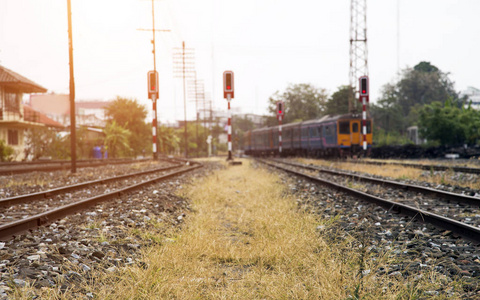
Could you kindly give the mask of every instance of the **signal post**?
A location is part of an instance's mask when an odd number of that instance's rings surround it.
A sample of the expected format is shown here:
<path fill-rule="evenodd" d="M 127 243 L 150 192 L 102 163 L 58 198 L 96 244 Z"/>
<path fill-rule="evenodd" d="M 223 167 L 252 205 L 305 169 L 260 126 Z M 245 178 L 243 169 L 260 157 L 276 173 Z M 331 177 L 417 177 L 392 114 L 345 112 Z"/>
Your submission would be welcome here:
<path fill-rule="evenodd" d="M 282 121 L 284 114 L 284 103 L 283 101 L 279 101 L 275 104 L 277 104 L 277 118 L 279 122 L 279 154 L 281 157 L 282 153 Z"/>
<path fill-rule="evenodd" d="M 367 141 L 366 137 L 367 133 L 366 122 L 367 117 L 366 106 L 369 101 L 369 80 L 368 76 L 363 76 L 359 78 L 359 85 L 360 89 L 359 96 L 359 100 L 362 104 L 362 121 L 363 149 L 367 151 Z"/>
<path fill-rule="evenodd" d="M 149 71 L 147 75 L 148 79 L 148 95 L 149 99 L 152 99 L 153 110 L 152 131 L 152 140 L 153 144 L 152 146 L 153 154 L 153 158 L 155 161 L 158 157 L 157 150 L 157 113 L 156 104 L 158 97 L 158 72 L 156 71 Z"/>
<path fill-rule="evenodd" d="M 231 119 L 230 102 L 234 97 L 234 75 L 233 71 L 224 71 L 223 76 L 224 98 L 227 99 L 228 105 L 228 156 L 227 161 L 229 161 L 233 160 L 232 153 L 232 146 L 231 135 L 232 131 L 231 124 Z"/>

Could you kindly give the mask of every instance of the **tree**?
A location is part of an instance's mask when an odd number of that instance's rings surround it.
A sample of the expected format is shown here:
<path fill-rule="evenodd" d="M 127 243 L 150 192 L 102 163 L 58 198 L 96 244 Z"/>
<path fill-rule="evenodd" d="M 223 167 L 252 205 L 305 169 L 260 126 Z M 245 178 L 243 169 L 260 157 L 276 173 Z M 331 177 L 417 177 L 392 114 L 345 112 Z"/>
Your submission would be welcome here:
<path fill-rule="evenodd" d="M 158 132 L 157 136 L 158 146 L 159 152 L 165 154 L 173 154 L 177 152 L 178 152 L 179 148 L 180 138 L 176 135 L 174 130 L 173 128 L 160 125 L 157 132 Z"/>
<path fill-rule="evenodd" d="M 327 95 L 325 89 L 318 89 L 309 84 L 294 84 L 288 86 L 286 90 L 281 95 L 278 91 L 269 98 L 269 106 L 268 110 L 273 116 L 267 119 L 267 125 L 277 125 L 276 116 L 276 101 L 284 101 L 285 105 L 285 110 L 284 123 L 289 123 L 299 121 L 303 121 L 318 118 L 325 114 L 325 106 L 327 99 Z"/>
<path fill-rule="evenodd" d="M 111 121 L 113 122 L 107 124 L 104 130 L 105 136 L 105 142 L 107 151 L 109 156 L 114 158 L 120 156 L 129 155 L 131 151 L 129 143 L 129 139 L 132 134 L 129 130 L 117 124 L 116 121 Z"/>
<path fill-rule="evenodd" d="M 419 127 L 421 136 L 431 141 L 436 141 L 443 145 L 458 145 L 462 144 L 466 141 L 465 124 L 461 124 L 461 116 L 462 110 L 455 106 L 452 106 L 450 101 L 448 101 L 443 104 L 439 102 L 435 102 L 426 105 L 420 110 L 419 119 Z"/>
<path fill-rule="evenodd" d="M 395 132 L 402 133 L 408 126 L 401 107 L 397 102 L 396 94 L 394 85 L 388 84 L 383 86 L 380 99 L 378 100 L 377 104 L 374 103 L 370 104 L 370 111 L 371 115 L 374 120 L 374 126 L 383 130 L 387 134 Z"/>
<path fill-rule="evenodd" d="M 55 131 L 51 129 L 44 127 L 39 128 L 33 128 L 27 131 L 26 130 L 25 145 L 25 157 L 30 158 L 34 160 L 38 159 L 43 156 L 46 157 L 50 157 L 54 159 L 66 159 L 70 157 L 70 141 L 69 137 L 63 138 Z M 78 146 L 78 138 L 77 140 L 77 148 Z"/>
<path fill-rule="evenodd" d="M 375 104 L 370 104 L 370 111 L 377 133 L 383 132 L 386 137 L 390 137 L 383 140 L 395 141 L 395 143 L 400 143 L 404 141 L 401 137 L 409 126 L 418 125 L 420 116 L 423 107 L 434 102 L 440 102 L 442 105 L 448 101 L 454 106 L 458 108 L 462 107 L 463 100 L 459 99 L 457 94 L 454 90 L 452 81 L 448 78 L 448 74 L 442 72 L 435 66 L 428 62 L 422 61 L 412 68 L 408 68 L 402 71 L 400 80 L 392 84 L 387 84 L 383 86 L 380 99 Z"/>
<path fill-rule="evenodd" d="M 412 69 L 407 69 L 403 71 L 402 79 L 396 84 L 395 90 L 397 102 L 402 108 L 404 116 L 408 116 L 410 112 L 410 108 L 416 104 L 425 105 L 436 101 L 443 103 L 448 99 L 452 99 L 456 103 L 458 99 L 458 94 L 454 91 L 453 84 L 448 77 L 448 73 L 441 72 L 436 66 L 432 65 L 428 62 L 421 62 Z"/>
<path fill-rule="evenodd" d="M 143 154 L 143 151 L 151 148 L 151 127 L 150 123 L 146 123 L 145 121 L 147 114 L 146 108 L 138 103 L 136 99 L 130 99 L 118 97 L 106 107 L 106 115 L 109 120 L 106 122 L 110 124 L 114 121 L 118 125 L 131 132 L 128 142 L 133 151 L 133 155 L 138 155 Z"/>
<path fill-rule="evenodd" d="M 332 94 L 328 100 L 325 105 L 325 114 L 332 115 L 336 115 L 347 114 L 349 111 L 349 105 L 348 101 L 350 96 L 354 100 L 354 91 L 352 87 L 344 85 L 339 87 L 337 91 Z"/>
<path fill-rule="evenodd" d="M 469 105 L 467 108 L 462 108 L 462 112 L 459 118 L 461 124 L 463 125 L 466 137 L 466 142 L 469 144 L 475 144 L 479 141 L 480 137 L 480 113 Z"/>
<path fill-rule="evenodd" d="M 206 139 L 201 139 L 197 143 L 196 130 L 196 122 L 187 122 L 187 138 L 188 156 L 191 157 L 198 155 L 205 155 L 206 151 L 202 146 Z M 180 142 L 179 145 L 181 155 L 185 155 L 185 125 L 175 130 L 175 134 Z M 199 126 L 199 137 L 203 136 L 203 126 Z"/>

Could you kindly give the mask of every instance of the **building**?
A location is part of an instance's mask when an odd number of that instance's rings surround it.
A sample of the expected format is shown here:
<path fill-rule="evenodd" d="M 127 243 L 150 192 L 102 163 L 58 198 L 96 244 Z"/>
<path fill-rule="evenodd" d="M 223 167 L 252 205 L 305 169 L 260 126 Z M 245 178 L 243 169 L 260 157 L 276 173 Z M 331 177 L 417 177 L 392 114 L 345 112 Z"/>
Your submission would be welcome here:
<path fill-rule="evenodd" d="M 6 141 L 6 144 L 14 149 L 14 160 L 21 160 L 25 158 L 25 132 L 30 129 L 37 127 L 54 126 L 62 126 L 52 120 L 29 107 L 25 107 L 22 103 L 23 95 L 33 93 L 44 93 L 48 90 L 34 82 L 0 65 L 0 140 Z"/>
<path fill-rule="evenodd" d="M 67 127 L 70 125 L 70 104 L 69 95 L 61 94 L 44 94 L 40 95 L 31 95 L 29 103 L 32 108 L 44 114 Z M 76 101 L 75 105 L 76 125 L 81 126 L 102 128 L 106 125 L 105 114 L 105 108 L 111 103 L 104 101 Z"/>
<path fill-rule="evenodd" d="M 260 115 L 249 113 L 245 114 L 236 114 L 235 116 L 246 119 L 250 120 L 256 128 L 258 128 L 263 127 L 267 118 L 268 117 L 264 115 Z"/>
<path fill-rule="evenodd" d="M 468 106 L 470 103 L 471 101 L 471 107 L 477 110 L 480 110 L 480 89 L 479 89 L 472 87 L 467 87 L 467 89 L 466 90 L 461 92 L 460 94 L 460 98 L 463 98 L 465 95 L 467 98 L 466 105 Z"/>

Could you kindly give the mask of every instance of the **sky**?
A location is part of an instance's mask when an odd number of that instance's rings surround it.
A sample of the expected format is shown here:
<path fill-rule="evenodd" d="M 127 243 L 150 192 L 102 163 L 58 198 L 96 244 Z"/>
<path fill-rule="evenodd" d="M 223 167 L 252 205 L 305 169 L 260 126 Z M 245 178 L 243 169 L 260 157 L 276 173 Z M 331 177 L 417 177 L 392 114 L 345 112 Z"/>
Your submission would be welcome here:
<path fill-rule="evenodd" d="M 164 123 L 184 119 L 183 80 L 174 76 L 173 54 L 185 41 L 186 48 L 193 48 L 195 68 L 198 80 L 203 80 L 206 92 L 212 96 L 214 109 L 227 111 L 227 104 L 222 91 L 222 72 L 232 70 L 235 75 L 235 98 L 231 101 L 232 108 L 243 113 L 267 114 L 268 98 L 277 91 L 282 92 L 291 84 L 308 83 L 325 90 L 330 94 L 349 82 L 350 0 L 154 0 L 155 28 L 169 30 L 156 33 L 156 57 L 159 80 L 158 121 Z M 367 17 L 368 61 L 371 101 L 376 101 L 381 94 L 382 86 L 398 79 L 398 71 L 415 65 L 421 61 L 428 61 L 450 75 L 457 91 L 465 90 L 469 86 L 480 87 L 480 78 L 477 74 L 480 69 L 480 24 L 478 20 L 480 0 L 367 0 Z M 73 41 L 76 100 L 112 100 L 118 96 L 135 99 L 150 110 L 151 102 L 147 97 L 147 72 L 153 69 L 152 33 L 137 29 L 152 29 L 152 0 L 72 0 Z M 0 0 L 0 64 L 28 78 L 55 93 L 69 93 L 67 0 Z M 187 98 L 187 119 L 195 119 L 195 102 Z"/>

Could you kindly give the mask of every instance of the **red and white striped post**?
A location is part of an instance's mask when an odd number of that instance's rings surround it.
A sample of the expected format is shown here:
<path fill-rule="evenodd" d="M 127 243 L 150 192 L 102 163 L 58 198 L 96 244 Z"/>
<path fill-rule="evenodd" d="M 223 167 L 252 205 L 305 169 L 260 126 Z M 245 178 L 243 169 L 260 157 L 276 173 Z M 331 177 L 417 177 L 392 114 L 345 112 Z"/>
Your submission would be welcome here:
<path fill-rule="evenodd" d="M 232 131 L 231 120 L 231 112 L 230 107 L 231 95 L 229 94 L 227 94 L 228 110 L 228 128 L 227 126 L 228 134 L 228 160 L 232 160 L 232 146 L 231 135 Z"/>
<path fill-rule="evenodd" d="M 153 114 L 152 127 L 152 141 L 153 143 L 152 147 L 153 153 L 153 159 L 155 159 L 158 157 L 157 152 L 157 120 L 156 99 L 156 95 L 152 95 Z"/>
<path fill-rule="evenodd" d="M 366 108 L 367 97 L 362 97 L 362 104 L 363 108 L 362 117 L 362 123 L 363 143 L 363 150 L 367 150 L 367 141 L 366 137 L 367 133 L 366 122 L 367 115 Z"/>
<path fill-rule="evenodd" d="M 369 100 L 369 80 L 368 76 L 363 76 L 359 78 L 360 91 L 359 92 L 360 99 L 359 99 L 362 104 L 362 127 L 363 145 L 363 149 L 367 151 L 367 137 L 366 139 L 367 132 L 367 128 L 366 124 L 367 114 L 366 107 Z"/>
<path fill-rule="evenodd" d="M 224 93 L 224 98 L 226 98 L 228 103 L 228 156 L 227 160 L 233 160 L 232 153 L 232 144 L 231 137 L 232 131 L 231 120 L 231 116 L 230 103 L 232 98 L 234 98 L 234 75 L 233 71 L 225 71 L 223 74 L 223 79 L 224 87 L 223 85 Z"/>
<path fill-rule="evenodd" d="M 157 111 L 156 104 L 158 97 L 159 93 L 158 88 L 158 72 L 155 70 L 147 72 L 148 82 L 148 95 L 150 99 L 152 99 L 153 116 L 152 123 L 152 142 L 153 158 L 155 161 L 158 157 L 157 150 Z"/>

